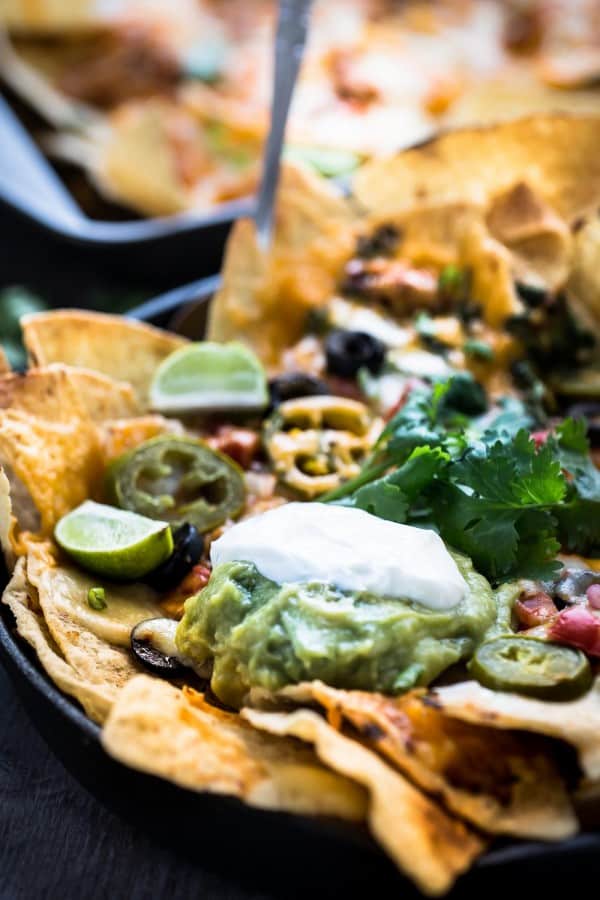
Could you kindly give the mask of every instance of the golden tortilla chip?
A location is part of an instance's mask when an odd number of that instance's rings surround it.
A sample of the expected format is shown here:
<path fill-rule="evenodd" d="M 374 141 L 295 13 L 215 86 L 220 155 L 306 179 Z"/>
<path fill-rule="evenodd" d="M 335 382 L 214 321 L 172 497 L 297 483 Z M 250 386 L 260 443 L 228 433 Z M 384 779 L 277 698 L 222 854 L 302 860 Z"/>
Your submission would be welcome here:
<path fill-rule="evenodd" d="M 56 551 L 51 543 L 29 541 L 27 556 L 18 561 L 15 576 L 3 599 L 11 608 L 16 618 L 18 631 L 35 649 L 42 666 L 59 688 L 79 700 L 90 717 L 102 722 L 121 688 L 132 678 L 139 674 L 140 669 L 129 649 L 130 630 L 134 625 L 145 619 L 164 615 L 151 589 L 140 584 L 130 585 L 104 584 L 96 578 L 89 577 L 73 568 L 56 564 Z M 100 585 L 105 588 L 107 607 L 100 611 L 92 610 L 87 601 L 89 587 Z"/>
<path fill-rule="evenodd" d="M 600 162 L 597 151 L 600 135 L 600 117 L 562 114 L 543 114 L 485 127 L 463 129 L 443 134 L 417 147 L 402 152 L 393 157 L 372 161 L 359 169 L 353 181 L 353 194 L 365 209 L 389 217 L 428 203 L 463 203 L 487 206 L 493 197 L 523 182 L 567 222 L 600 203 Z"/>
<path fill-rule="evenodd" d="M 107 462 L 136 447 L 148 440 L 159 435 L 167 433 L 182 434 L 184 430 L 177 420 L 165 418 L 159 415 L 147 415 L 129 419 L 123 419 L 109 420 L 103 423 L 100 431 L 104 457 Z"/>
<path fill-rule="evenodd" d="M 29 315 L 22 318 L 23 338 L 32 365 L 40 367 L 58 363 L 99 372 L 113 379 L 132 385 L 141 408 L 147 410 L 149 387 L 156 369 L 165 357 L 186 343 L 185 339 L 145 324 L 122 317 L 83 311 L 59 310 L 50 312 Z"/>
<path fill-rule="evenodd" d="M 421 891 L 431 896 L 442 895 L 483 850 L 485 844 L 462 823 L 450 817 L 377 756 L 359 743 L 339 733 L 317 714 L 308 710 L 300 710 L 290 713 L 273 713 L 244 708 L 242 715 L 255 727 L 280 736 L 293 736 L 313 744 L 320 759 L 334 770 L 366 787 L 370 793 L 369 824 L 374 836 L 402 870 L 414 880 Z"/>
<path fill-rule="evenodd" d="M 570 301 L 579 301 L 591 318 L 591 327 L 598 327 L 600 319 L 600 218 L 595 214 L 586 222 L 580 222 L 574 237 L 573 260 L 568 285 Z"/>
<path fill-rule="evenodd" d="M 335 717 L 343 717 L 358 731 L 365 742 L 386 756 L 420 788 L 442 800 L 449 810 L 489 833 L 544 839 L 561 839 L 576 833 L 577 825 L 566 790 L 549 755 L 538 741 L 452 720 L 428 703 L 421 691 L 396 698 L 366 692 L 337 690 L 318 681 L 284 689 L 279 695 L 301 703 L 316 701 L 326 709 L 331 724 L 335 726 Z"/>
<path fill-rule="evenodd" d="M 168 101 L 156 98 L 149 102 L 127 103 L 111 117 L 108 138 L 99 156 L 97 165 L 92 169 L 94 177 L 103 193 L 129 205 L 147 215 L 156 216 L 177 214 L 190 207 L 189 193 L 177 170 L 177 161 L 165 121 L 173 106 Z M 70 139 L 66 135 L 62 143 Z"/>
<path fill-rule="evenodd" d="M 79 395 L 77 387 L 66 370 L 59 368 L 42 372 L 32 372 L 24 376 L 11 375 L 0 378 L 0 461 L 11 484 L 14 511 L 20 528 L 49 534 L 60 517 L 92 495 L 102 479 L 103 463 L 98 433 Z"/>
<path fill-rule="evenodd" d="M 19 32 L 49 33 L 71 31 L 77 32 L 91 28 L 97 28 L 101 23 L 106 21 L 106 16 L 97 0 L 34 0 L 0 0 L 0 23 Z"/>
<path fill-rule="evenodd" d="M 13 525 L 12 505 L 10 491 L 10 483 L 3 469 L 0 466 L 0 550 L 2 551 L 8 571 L 12 570 L 14 563 L 14 551 L 11 536 Z"/>
<path fill-rule="evenodd" d="M 2 601 L 8 605 L 15 617 L 18 632 L 34 649 L 43 668 L 60 690 L 78 700 L 90 718 L 98 722 L 103 721 L 116 695 L 115 686 L 99 683 L 91 683 L 81 677 L 62 656 L 39 609 L 37 593 L 26 577 L 26 560 L 22 557 L 17 563 L 12 579 L 2 597 Z"/>
<path fill-rule="evenodd" d="M 189 689 L 183 691 L 166 682 L 141 675 L 129 682 L 120 694 L 109 716 L 102 733 L 103 746 L 110 755 L 129 766 L 169 780 L 187 789 L 225 794 L 237 797 L 254 806 L 305 814 L 336 816 L 358 822 L 364 818 L 366 803 L 365 793 L 351 781 L 324 768 L 311 750 L 292 740 L 284 740 L 265 735 L 254 729 L 236 714 L 225 712 L 205 703 L 201 695 Z"/>
<path fill-rule="evenodd" d="M 473 223 L 465 233 L 460 245 L 459 263 L 471 272 L 471 289 L 481 306 L 486 322 L 495 327 L 500 327 L 508 317 L 519 314 L 523 307 L 514 287 L 513 258 L 508 249 L 493 238 L 481 223 Z"/>
<path fill-rule="evenodd" d="M 493 691 L 474 681 L 464 682 L 434 690 L 433 699 L 444 713 L 462 720 L 500 729 L 516 729 L 533 732 L 560 739 L 574 746 L 578 753 L 580 765 L 585 775 L 592 780 L 600 780 L 600 678 L 597 678 L 591 689 L 583 696 L 575 701 L 563 702 L 543 701 L 515 694 Z"/>
<path fill-rule="evenodd" d="M 282 351 L 294 343 L 302 335 L 308 310 L 324 303 L 334 292 L 341 266 L 352 250 L 357 225 L 349 203 L 330 185 L 305 169 L 289 165 L 284 166 L 277 204 L 273 244 L 266 255 L 257 244 L 254 222 L 240 219 L 234 227 L 227 246 L 222 285 L 209 309 L 208 338 L 217 341 L 240 340 L 250 345 L 266 364 L 276 363 Z"/>
<path fill-rule="evenodd" d="M 569 227 L 541 197 L 533 191 L 527 183 L 521 182 L 493 199 L 485 220 L 492 236 L 509 248 L 513 255 L 513 270 L 518 280 L 528 283 L 540 282 L 551 290 L 562 287 L 568 275 L 572 240 Z"/>
<path fill-rule="evenodd" d="M 87 574 L 79 569 L 61 562 L 55 546 L 48 542 L 30 543 L 27 561 L 27 577 L 38 593 L 40 605 L 52 630 L 51 617 L 66 622 L 67 626 L 58 635 L 59 625 L 55 637 L 65 656 L 68 657 L 68 645 L 71 641 L 70 627 L 89 632 L 102 642 L 121 648 L 129 648 L 131 629 L 142 620 L 165 616 L 158 602 L 156 593 L 149 587 L 141 583 L 126 584 L 104 581 L 97 576 Z M 105 587 L 106 609 L 98 610 L 91 608 L 88 602 L 89 589 L 96 586 Z"/>
<path fill-rule="evenodd" d="M 95 422 L 100 423 L 110 419 L 124 419 L 138 415 L 141 411 L 141 406 L 132 386 L 126 382 L 113 379 L 96 371 L 57 364 L 51 364 L 46 371 L 59 367 L 67 372 L 77 391 L 82 403 L 91 419 Z"/>

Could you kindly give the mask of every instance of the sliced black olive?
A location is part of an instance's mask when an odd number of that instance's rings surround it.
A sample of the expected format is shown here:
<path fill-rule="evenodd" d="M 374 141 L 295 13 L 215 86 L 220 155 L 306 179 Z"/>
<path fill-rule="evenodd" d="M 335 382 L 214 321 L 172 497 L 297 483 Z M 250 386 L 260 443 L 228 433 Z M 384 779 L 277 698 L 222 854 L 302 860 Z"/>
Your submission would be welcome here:
<path fill-rule="evenodd" d="M 137 660 L 155 674 L 165 677 L 175 677 L 182 674 L 185 667 L 177 656 L 177 650 L 175 642 L 175 634 L 178 622 L 167 618 L 153 618 L 141 622 L 132 629 L 131 636 L 131 648 Z"/>
<path fill-rule="evenodd" d="M 530 309 L 537 308 L 543 305 L 549 297 L 549 293 L 546 287 L 539 285 L 516 281 L 515 286 L 518 295 Z"/>
<path fill-rule="evenodd" d="M 144 581 L 160 592 L 165 592 L 178 586 L 193 567 L 200 561 L 204 548 L 204 539 L 195 526 L 189 523 L 185 523 L 173 531 L 174 549 L 169 558 L 145 577 Z"/>
<path fill-rule="evenodd" d="M 362 258 L 369 258 L 379 256 L 389 256 L 393 255 L 397 248 L 401 237 L 401 233 L 395 225 L 385 223 L 376 228 L 372 235 L 368 235 L 360 236 L 357 242 L 356 255 Z"/>
<path fill-rule="evenodd" d="M 562 572 L 560 576 L 554 584 L 553 592 L 555 596 L 567 604 L 571 604 L 579 602 L 585 602 L 586 598 L 586 591 L 591 585 L 600 584 L 600 572 L 586 569 L 567 568 Z"/>
<path fill-rule="evenodd" d="M 330 374 L 345 377 L 354 377 L 361 368 L 368 368 L 374 375 L 382 368 L 385 358 L 386 347 L 382 341 L 367 332 L 340 330 L 331 331 L 326 339 L 325 345 L 327 369 Z"/>
<path fill-rule="evenodd" d="M 272 409 L 289 400 L 305 396 L 326 395 L 331 394 L 331 389 L 324 380 L 306 373 L 298 372 L 289 372 L 276 377 L 269 382 L 270 401 L 270 408 Z"/>

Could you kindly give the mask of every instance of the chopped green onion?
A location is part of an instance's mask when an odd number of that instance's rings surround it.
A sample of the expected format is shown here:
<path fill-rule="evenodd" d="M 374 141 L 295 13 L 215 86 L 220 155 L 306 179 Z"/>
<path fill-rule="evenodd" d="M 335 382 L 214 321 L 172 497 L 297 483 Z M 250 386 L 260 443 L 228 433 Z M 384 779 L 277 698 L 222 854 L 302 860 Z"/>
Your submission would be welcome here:
<path fill-rule="evenodd" d="M 453 291 L 464 287 L 465 279 L 465 272 L 456 265 L 448 264 L 441 270 L 438 281 L 438 287 L 440 290 Z"/>
<path fill-rule="evenodd" d="M 107 605 L 105 597 L 105 589 L 102 587 L 91 587 L 88 592 L 88 603 L 91 608 L 98 611 L 105 609 Z"/>

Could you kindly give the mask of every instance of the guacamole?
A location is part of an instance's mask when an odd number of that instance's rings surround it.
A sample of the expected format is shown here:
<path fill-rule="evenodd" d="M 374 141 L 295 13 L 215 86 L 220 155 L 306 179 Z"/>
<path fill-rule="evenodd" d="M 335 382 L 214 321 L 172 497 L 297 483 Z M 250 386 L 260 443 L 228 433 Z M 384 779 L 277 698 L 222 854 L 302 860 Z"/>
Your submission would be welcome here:
<path fill-rule="evenodd" d="M 484 639 L 509 628 L 511 606 L 519 590 L 512 584 L 495 593 L 485 578 L 474 570 L 468 557 L 452 554 L 469 588 L 460 604 L 448 610 L 433 610 L 412 601 L 344 591 L 321 583 L 280 585 L 262 576 L 249 562 L 227 562 L 216 566 L 205 589 L 187 600 L 176 638 L 179 651 L 199 666 L 214 659 L 211 687 L 219 700 L 238 708 L 251 686 L 273 691 L 293 683 L 319 679 L 335 687 L 361 689 L 396 694 L 416 685 L 426 685 L 453 663 L 470 656 Z"/>

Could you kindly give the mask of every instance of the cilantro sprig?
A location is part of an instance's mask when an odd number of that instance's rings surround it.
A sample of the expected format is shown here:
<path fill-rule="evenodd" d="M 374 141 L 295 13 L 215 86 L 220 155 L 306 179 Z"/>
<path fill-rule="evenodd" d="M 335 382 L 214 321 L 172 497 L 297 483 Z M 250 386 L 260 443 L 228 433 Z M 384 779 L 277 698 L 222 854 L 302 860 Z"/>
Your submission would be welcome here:
<path fill-rule="evenodd" d="M 567 419 L 538 447 L 530 434 L 536 423 L 521 402 L 511 399 L 483 414 L 477 383 L 462 374 L 443 383 L 415 389 L 399 412 L 389 421 L 359 476 L 323 498 L 360 508 L 385 519 L 436 528 L 446 542 L 470 556 L 478 569 L 494 581 L 520 576 L 547 578 L 561 565 L 554 560 L 561 547 L 586 554 L 600 547 L 600 473 L 591 461 L 584 422 Z"/>

